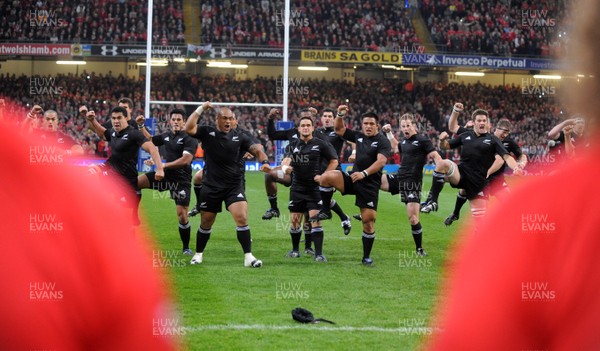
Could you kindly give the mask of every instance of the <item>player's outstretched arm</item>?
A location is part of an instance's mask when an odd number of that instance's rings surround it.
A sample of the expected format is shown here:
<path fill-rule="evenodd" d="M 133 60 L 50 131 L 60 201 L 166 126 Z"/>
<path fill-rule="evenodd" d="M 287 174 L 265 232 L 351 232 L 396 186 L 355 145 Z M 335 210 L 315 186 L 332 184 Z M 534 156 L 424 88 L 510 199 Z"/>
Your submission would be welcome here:
<path fill-rule="evenodd" d="M 193 112 L 192 113 L 188 118 L 185 125 L 185 130 L 188 134 L 192 136 L 196 135 L 197 132 L 198 120 L 202 113 L 206 110 L 212 108 L 212 105 L 210 101 L 206 101 Z"/>
<path fill-rule="evenodd" d="M 35 121 L 38 115 L 39 114 L 43 113 L 43 109 L 38 105 L 34 105 L 30 111 L 28 112 L 27 116 L 23 122 L 21 126 L 21 129 L 25 131 L 29 131 L 32 127 L 33 122 Z"/>
<path fill-rule="evenodd" d="M 334 127 L 335 133 L 341 136 L 343 136 L 346 130 L 346 127 L 344 122 L 344 118 L 346 115 L 348 110 L 348 106 L 346 105 L 340 105 L 339 107 L 338 105 L 337 115 L 334 122 Z"/>
<path fill-rule="evenodd" d="M 387 162 L 387 158 L 384 154 L 378 153 L 377 156 L 377 160 L 366 169 L 360 172 L 355 172 L 351 174 L 351 178 L 353 182 L 355 182 L 363 179 L 370 175 L 380 171 L 384 167 Z"/>
<path fill-rule="evenodd" d="M 519 157 L 517 161 L 520 165 L 521 163 L 521 168 L 523 169 L 527 166 L 528 160 L 527 155 L 524 153 L 522 153 L 520 157 Z"/>
<path fill-rule="evenodd" d="M 514 174 L 517 175 L 521 175 L 522 173 L 522 165 L 516 161 L 513 157 L 508 154 L 506 154 L 502 156 L 502 157 L 508 166 L 512 169 Z"/>
<path fill-rule="evenodd" d="M 573 128 L 570 124 L 569 126 L 565 127 L 563 131 L 565 136 L 565 151 L 568 156 L 574 156 L 575 152 L 575 148 L 571 136 L 572 130 L 573 132 Z"/>
<path fill-rule="evenodd" d="M 263 146 L 260 144 L 253 144 L 248 148 L 248 152 L 255 156 L 258 161 L 261 162 L 261 166 L 260 171 L 266 173 L 272 170 L 271 169 L 268 159 L 268 157 L 263 150 Z"/>
<path fill-rule="evenodd" d="M 568 126 L 574 125 L 576 121 L 576 119 L 568 119 L 564 121 L 553 127 L 548 133 L 548 138 L 554 140 L 556 140 L 560 135 L 560 133 L 563 129 L 564 128 Z"/>
<path fill-rule="evenodd" d="M 445 150 L 446 150 L 450 149 L 450 145 L 448 139 L 449 136 L 447 132 L 441 132 L 439 136 L 439 145 L 440 149 Z"/>
<path fill-rule="evenodd" d="M 397 153 L 399 152 L 398 147 L 399 143 L 397 139 L 395 137 L 392 132 L 392 128 L 390 124 L 387 124 L 382 127 L 382 130 L 386 135 L 391 144 L 391 148 L 393 153 Z"/>
<path fill-rule="evenodd" d="M 454 104 L 452 113 L 451 114 L 448 123 L 448 127 L 449 131 L 456 134 L 459 128 L 458 118 L 460 114 L 464 109 L 464 107 L 462 103 L 458 102 Z"/>
<path fill-rule="evenodd" d="M 182 168 L 187 166 L 190 165 L 193 159 L 193 155 L 189 153 L 185 152 L 184 152 L 182 156 L 179 158 L 173 161 L 164 163 L 163 166 L 164 169 L 171 169 Z"/>
<path fill-rule="evenodd" d="M 428 159 L 432 159 L 436 165 L 443 160 L 438 151 L 436 150 L 431 152 L 427 155 Z"/>
<path fill-rule="evenodd" d="M 355 163 L 354 162 L 356 158 L 356 144 L 352 142 L 348 141 L 345 142 L 349 144 L 350 144 L 352 148 L 352 150 L 351 154 L 348 158 L 347 162 L 351 163 Z"/>
<path fill-rule="evenodd" d="M 140 130 L 144 136 L 150 140 L 152 139 L 152 136 L 146 128 L 145 125 L 145 117 L 142 115 L 138 115 L 135 120 L 137 124 L 138 130 Z"/>
<path fill-rule="evenodd" d="M 282 130 L 276 131 L 275 120 L 280 118 L 281 115 L 279 110 L 275 108 L 272 108 L 267 116 L 268 120 L 266 131 L 268 136 L 270 140 L 288 140 L 288 133 L 291 129 Z"/>
<path fill-rule="evenodd" d="M 292 159 L 289 157 L 284 157 L 281 162 L 281 170 L 277 171 L 278 172 L 278 176 L 279 178 L 283 178 L 283 175 L 286 174 L 288 175 L 292 173 L 293 172 L 293 168 L 291 165 L 290 167 Z M 279 172 L 281 172 L 281 174 L 279 177 Z"/>
<path fill-rule="evenodd" d="M 94 131 L 97 135 L 104 139 L 104 134 L 106 130 L 96 119 L 95 117 L 95 113 L 93 110 L 89 110 L 86 115 L 86 119 L 88 123 L 89 128 Z"/>
<path fill-rule="evenodd" d="M 488 169 L 486 178 L 493 174 L 501 168 L 505 162 L 503 158 L 499 155 L 497 154 L 496 153 L 494 162 L 490 168 Z"/>
<path fill-rule="evenodd" d="M 327 172 L 328 171 L 332 171 L 336 169 L 339 164 L 339 162 L 336 157 L 332 159 L 330 159 L 327 167 L 323 173 Z"/>

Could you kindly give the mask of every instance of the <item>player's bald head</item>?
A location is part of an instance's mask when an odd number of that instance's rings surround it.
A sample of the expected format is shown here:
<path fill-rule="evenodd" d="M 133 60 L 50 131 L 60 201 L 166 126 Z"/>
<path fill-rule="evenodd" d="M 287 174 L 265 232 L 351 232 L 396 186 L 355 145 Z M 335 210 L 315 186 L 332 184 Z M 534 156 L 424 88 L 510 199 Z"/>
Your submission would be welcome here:
<path fill-rule="evenodd" d="M 235 118 L 235 115 L 232 110 L 226 107 L 224 107 L 217 110 L 217 118 L 222 117 L 227 117 L 227 118 L 231 117 Z"/>

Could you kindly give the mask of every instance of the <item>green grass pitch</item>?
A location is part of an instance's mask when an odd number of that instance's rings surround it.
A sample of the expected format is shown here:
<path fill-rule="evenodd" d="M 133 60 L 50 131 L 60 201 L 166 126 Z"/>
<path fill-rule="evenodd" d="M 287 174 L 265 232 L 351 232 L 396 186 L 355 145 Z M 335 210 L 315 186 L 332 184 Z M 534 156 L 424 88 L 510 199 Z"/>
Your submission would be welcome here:
<path fill-rule="evenodd" d="M 317 349 L 354 350 L 416 350 L 423 339 L 433 332 L 429 327 L 449 248 L 465 218 L 469 217 L 467 204 L 463 210 L 461 220 L 450 227 L 444 227 L 443 220 L 453 209 L 457 191 L 447 184 L 440 196 L 440 211 L 429 214 L 420 214 L 424 232 L 423 246 L 430 256 L 417 258 L 405 207 L 397 197 L 381 191 L 376 226 L 376 238 L 372 254 L 376 267 L 362 267 L 361 223 L 353 219 L 351 235 L 344 236 L 339 219 L 335 214 L 333 220 L 324 222 L 324 251 L 329 263 L 317 263 L 305 255 L 295 260 L 283 257 L 291 248 L 289 232 L 288 189 L 280 185 L 278 203 L 283 215 L 278 219 L 265 221 L 260 218 L 269 205 L 265 193 L 262 173 L 248 172 L 246 176 L 246 188 L 249 207 L 249 223 L 253 240 L 253 253 L 265 263 L 261 269 L 243 268 L 243 255 L 236 237 L 235 226 L 227 210 L 218 215 L 201 265 L 189 265 L 190 256 L 182 256 L 174 204 L 167 194 L 143 190 L 142 210 L 157 245 L 153 261 L 155 269 L 164 270 L 171 279 L 178 308 L 178 332 L 186 348 L 193 350 L 287 350 Z M 292 320 L 291 309 L 303 306 L 316 316 L 332 320 L 337 324 L 302 325 Z M 348 215 L 358 213 L 353 196 L 341 196 L 338 191 L 334 196 Z M 192 231 L 191 249 L 194 249 L 199 220 L 198 216 L 191 219 Z M 431 177 L 425 174 L 423 189 L 429 191 Z"/>

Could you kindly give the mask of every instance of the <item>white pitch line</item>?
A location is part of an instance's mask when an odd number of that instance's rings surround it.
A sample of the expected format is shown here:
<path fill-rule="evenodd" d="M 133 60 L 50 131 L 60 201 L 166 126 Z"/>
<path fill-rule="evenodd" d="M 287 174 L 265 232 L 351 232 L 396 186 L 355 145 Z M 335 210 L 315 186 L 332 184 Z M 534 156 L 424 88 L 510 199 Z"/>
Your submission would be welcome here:
<path fill-rule="evenodd" d="M 186 331 L 193 332 L 211 331 L 244 330 L 271 330 L 275 331 L 286 330 L 296 330 L 298 329 L 316 331 L 320 331 L 359 332 L 377 332 L 386 333 L 419 334 L 429 335 L 434 331 L 439 331 L 438 328 L 420 327 L 409 328 L 405 327 L 399 328 L 389 328 L 369 326 L 363 327 L 340 326 L 340 327 L 322 325 L 318 326 L 310 325 L 298 325 L 294 326 L 290 325 L 286 326 L 278 325 L 263 325 L 259 324 L 251 325 L 204 325 L 188 327 L 184 327 Z"/>

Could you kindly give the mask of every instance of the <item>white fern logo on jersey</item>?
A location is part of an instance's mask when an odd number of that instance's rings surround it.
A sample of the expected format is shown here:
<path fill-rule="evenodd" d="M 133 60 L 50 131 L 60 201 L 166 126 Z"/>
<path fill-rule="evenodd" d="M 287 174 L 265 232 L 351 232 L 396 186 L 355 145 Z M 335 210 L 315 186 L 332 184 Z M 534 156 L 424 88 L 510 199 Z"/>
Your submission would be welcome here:
<path fill-rule="evenodd" d="M 319 151 L 319 147 L 320 146 L 316 145 L 312 147 L 311 151 Z"/>
<path fill-rule="evenodd" d="M 484 138 L 483 143 L 489 145 L 491 144 L 491 140 L 489 139 L 485 139 Z"/>
<path fill-rule="evenodd" d="M 371 145 L 371 147 L 375 147 L 374 148 L 378 147 L 378 142 L 376 141 L 377 142 L 373 142 Z"/>

